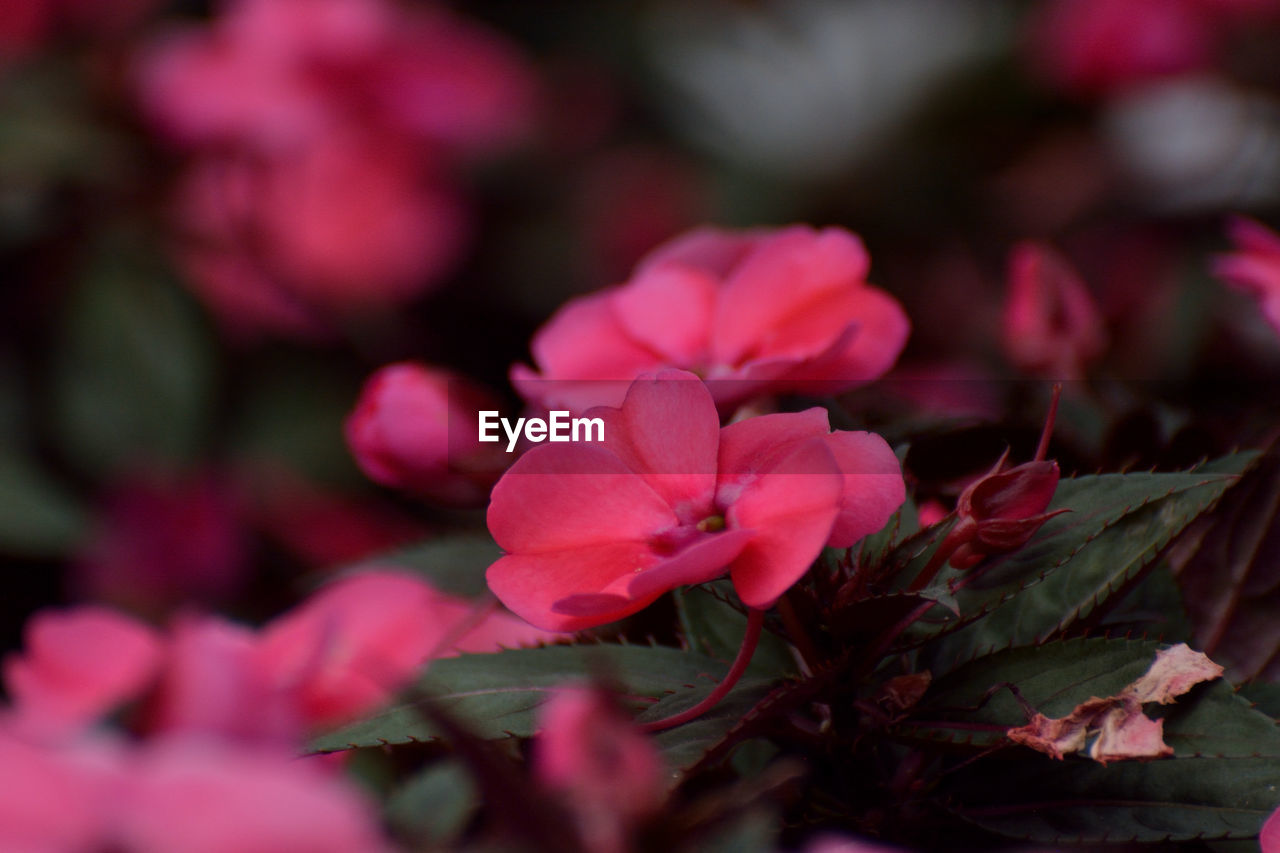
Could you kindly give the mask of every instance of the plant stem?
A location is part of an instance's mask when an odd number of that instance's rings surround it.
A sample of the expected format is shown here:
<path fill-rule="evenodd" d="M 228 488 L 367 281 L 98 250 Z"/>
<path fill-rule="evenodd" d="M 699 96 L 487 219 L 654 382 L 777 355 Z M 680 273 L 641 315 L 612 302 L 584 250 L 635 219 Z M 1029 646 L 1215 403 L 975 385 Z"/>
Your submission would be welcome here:
<path fill-rule="evenodd" d="M 701 716 L 717 704 L 735 685 L 744 673 L 753 656 L 759 640 L 764 621 L 765 611 L 752 608 L 748 610 L 748 622 L 739 651 L 727 674 L 710 694 L 694 706 L 680 713 L 664 719 L 640 724 L 641 730 L 648 732 L 660 731 L 677 726 Z"/>

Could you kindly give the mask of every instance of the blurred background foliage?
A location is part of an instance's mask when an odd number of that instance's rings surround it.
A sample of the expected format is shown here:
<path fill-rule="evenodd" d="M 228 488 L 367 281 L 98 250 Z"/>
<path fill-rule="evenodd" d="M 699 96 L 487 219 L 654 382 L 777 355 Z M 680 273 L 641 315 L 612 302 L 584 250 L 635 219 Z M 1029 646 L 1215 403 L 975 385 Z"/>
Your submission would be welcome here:
<path fill-rule="evenodd" d="M 343 447 L 342 425 L 364 377 L 385 362 L 418 358 L 476 378 L 518 405 L 505 380 L 510 364 L 528 359 L 529 335 L 568 297 L 623 280 L 640 255 L 693 225 L 843 224 L 862 235 L 872 255 L 872 280 L 904 302 L 915 326 L 907 351 L 891 379 L 846 401 L 855 423 L 896 424 L 919 495 L 947 497 L 979 456 L 985 467 L 1007 440 L 1026 446 L 1040 417 L 999 342 L 1007 253 L 1017 240 L 1047 239 L 1077 267 L 1101 309 L 1110 345 L 1077 394 L 1069 393 L 1059 434 L 1065 468 L 1179 467 L 1237 444 L 1259 443 L 1273 427 L 1280 344 L 1248 298 L 1209 275 L 1211 253 L 1225 249 L 1223 215 L 1240 211 L 1274 224 L 1280 192 L 1280 24 L 1266 2 L 1205 4 L 1243 9 L 1201 20 L 1169 48 L 1176 63 L 1065 77 L 1041 19 L 1052 4 L 1014 0 L 841 0 L 453 3 L 451 12 L 511 53 L 531 94 L 525 126 L 483 153 L 410 134 L 408 163 L 430 148 L 432 166 L 406 173 L 465 206 L 465 232 L 446 247 L 450 256 L 388 296 L 335 305 L 300 297 L 302 322 L 271 329 L 248 303 L 220 305 L 192 281 L 191 214 L 179 199 L 195 163 L 227 152 L 185 140 L 145 105 L 146 56 L 175 26 L 210 32 L 235 4 L 115 2 L 106 17 L 77 2 L 16 2 L 0 12 L 0 546 L 6 582 L 0 601 L 0 647 L 16 648 L 24 618 L 39 606 L 88 598 L 111 600 L 156 617 L 193 602 L 253 619 L 274 613 L 333 566 L 440 530 L 475 525 L 476 514 L 424 506 L 364 481 Z M 329 241 L 356 229 L 367 187 L 356 174 L 348 186 L 284 196 L 283 221 L 334 214 Z M 212 93 L 231 102 L 253 90 L 251 74 L 237 87 L 214 80 Z M 1134 2 L 1138 33 L 1166 11 Z M 405 0 L 398 9 L 427 13 L 439 7 Z M 1124 52 L 1113 32 L 1097 50 Z"/>

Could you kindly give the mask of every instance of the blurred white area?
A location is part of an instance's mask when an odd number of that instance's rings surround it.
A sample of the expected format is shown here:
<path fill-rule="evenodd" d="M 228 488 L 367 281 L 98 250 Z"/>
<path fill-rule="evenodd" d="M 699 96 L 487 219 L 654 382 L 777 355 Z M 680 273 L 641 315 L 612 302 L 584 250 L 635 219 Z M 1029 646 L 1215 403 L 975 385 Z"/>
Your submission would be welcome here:
<path fill-rule="evenodd" d="M 1148 85 L 1112 100 L 1103 115 L 1102 130 L 1113 159 L 1135 196 L 1134 201 L 1145 208 L 1168 213 L 1188 213 L 1259 207 L 1280 200 L 1280 102 L 1213 77 L 1189 77 Z"/>
<path fill-rule="evenodd" d="M 675 98 L 663 104 L 682 135 L 721 158 L 790 178 L 819 178 L 841 171 L 892 138 L 893 134 L 940 85 L 966 66 L 998 54 L 1010 42 L 1013 20 L 1005 0 L 775 0 L 761 3 L 665 3 L 657 6 L 649 24 L 645 47 L 658 74 Z"/>

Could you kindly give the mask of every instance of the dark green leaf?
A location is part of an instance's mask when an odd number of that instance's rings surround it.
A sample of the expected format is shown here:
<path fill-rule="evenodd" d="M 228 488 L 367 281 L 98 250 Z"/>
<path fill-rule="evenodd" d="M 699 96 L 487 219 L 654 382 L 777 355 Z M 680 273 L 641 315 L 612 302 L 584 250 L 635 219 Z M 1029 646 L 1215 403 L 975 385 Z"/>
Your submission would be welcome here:
<path fill-rule="evenodd" d="M 1272 449 L 1227 493 L 1215 511 L 1197 521 L 1170 551 L 1169 557 L 1182 587 L 1197 644 L 1227 669 L 1230 676 L 1240 681 L 1255 678 L 1280 680 L 1280 632 L 1276 628 L 1275 615 L 1280 604 L 1280 452 Z"/>
<path fill-rule="evenodd" d="M 692 650 L 730 663 L 736 656 L 746 628 L 746 616 L 728 601 L 733 594 L 731 582 L 723 580 L 700 586 L 687 588 L 677 592 L 675 598 L 686 642 Z M 788 644 L 767 629 L 763 633 L 747 673 L 763 677 L 781 677 L 794 673 L 796 669 Z"/>
<path fill-rule="evenodd" d="M 677 782 L 682 771 L 694 765 L 713 748 L 720 744 L 771 691 L 777 682 L 770 679 L 743 680 L 714 708 L 692 721 L 656 734 L 655 740 L 669 768 L 677 772 L 670 781 Z M 685 688 L 665 697 L 638 717 L 638 721 L 645 722 L 667 718 L 688 709 L 704 698 L 715 685 L 708 684 L 691 688 Z"/>
<path fill-rule="evenodd" d="M 436 701 L 442 710 L 479 737 L 530 736 L 536 728 L 537 709 L 555 688 L 570 683 L 587 681 L 599 675 L 642 705 L 684 688 L 713 683 L 723 676 L 727 666 L 708 657 L 667 647 L 627 646 L 603 644 L 592 646 L 555 646 L 457 657 L 434 661 L 419 681 L 417 686 Z M 409 704 L 395 704 L 367 718 L 316 739 L 310 748 L 320 752 L 436 739 L 437 731 Z"/>
<path fill-rule="evenodd" d="M 1047 758 L 1024 762 L 988 762 L 976 764 L 953 776 L 949 785 L 955 812 L 965 818 L 1002 835 L 1043 843 L 1157 842 L 1254 837 L 1280 799 L 1280 761 L 1273 759 L 1173 759 L 1147 763 L 1119 762 L 1104 766 L 1084 761 L 1055 761 Z"/>
<path fill-rule="evenodd" d="M 906 737 L 984 748 L 1003 742 L 1006 729 L 1028 723 L 1027 715 L 1008 689 L 997 689 L 1000 684 L 1012 683 L 1035 710 L 1051 718 L 1064 717 L 1088 698 L 1114 696 L 1148 670 L 1161 644 L 1148 641 L 1077 639 L 1037 646 L 1008 649 L 981 658 L 958 668 L 933 684 L 910 722 L 900 728 Z M 1227 682 L 1221 679 L 1197 688 L 1168 706 L 1146 706 L 1148 716 L 1164 718 L 1165 740 L 1179 759 L 1202 756 L 1239 758 L 1263 756 L 1280 759 L 1280 732 L 1271 718 L 1252 709 L 1248 700 L 1236 694 Z"/>
<path fill-rule="evenodd" d="M 133 262 L 103 250 L 77 289 L 68 308 L 67 326 L 56 366 L 55 398 L 57 432 L 68 454 L 86 470 L 105 476 L 136 459 L 189 463 L 203 440 L 211 402 L 214 363 L 208 331 L 193 303 L 161 272 L 148 262 Z"/>
<path fill-rule="evenodd" d="M 991 649 L 1042 642 L 1098 615 L 1097 610 L 1139 577 L 1176 535 L 1209 507 L 1239 478 L 1229 473 L 1181 472 L 1101 475 L 1062 480 L 1050 508 L 1072 510 L 1049 520 L 1025 547 L 1008 555 L 993 558 L 966 574 L 945 569 L 938 582 L 955 585 L 959 617 L 942 606 L 934 608 L 905 635 L 909 643 L 954 632 L 930 650 L 929 665 L 937 673 Z M 934 546 L 908 541 L 907 566 L 899 575 L 908 580 L 923 566 Z M 1255 454 L 1240 454 L 1219 464 L 1242 472 L 1254 458 Z"/>
<path fill-rule="evenodd" d="M 46 474 L 15 451 L 0 446 L 0 552 L 35 557 L 52 557 L 64 555 L 77 545 L 84 533 L 87 520 L 82 508 Z"/>
<path fill-rule="evenodd" d="M 386 806 L 386 816 L 389 823 L 400 835 L 418 842 L 435 845 L 448 844 L 460 834 L 480 806 L 478 794 L 470 773 L 456 761 L 444 760 L 433 764 L 413 776 L 400 787 L 391 793 Z"/>

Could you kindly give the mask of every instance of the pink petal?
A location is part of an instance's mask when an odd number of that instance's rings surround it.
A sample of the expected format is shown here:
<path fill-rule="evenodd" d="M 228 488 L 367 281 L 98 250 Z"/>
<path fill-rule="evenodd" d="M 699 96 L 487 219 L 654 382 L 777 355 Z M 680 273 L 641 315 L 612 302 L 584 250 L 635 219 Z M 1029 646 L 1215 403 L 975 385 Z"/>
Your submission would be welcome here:
<path fill-rule="evenodd" d="M 502 549 L 523 554 L 551 552 L 608 543 L 644 541 L 654 532 L 673 526 L 676 520 L 669 505 L 615 454 L 594 444 L 544 444 L 527 453 L 510 468 L 493 490 L 487 517 L 490 531 Z"/>
<path fill-rule="evenodd" d="M 745 605 L 764 610 L 805 574 L 831 535 L 840 507 L 843 483 L 834 459 L 823 440 L 810 440 L 801 443 L 794 451 L 745 489 L 742 494 L 728 509 L 726 517 L 731 528 L 751 528 L 757 533 L 732 566 L 731 573 L 735 588 Z"/>
<path fill-rule="evenodd" d="M 708 514 L 716 480 L 717 450 L 720 439 L 719 416 L 710 392 L 693 374 L 669 369 L 654 378 L 641 378 L 632 383 L 621 409 L 593 409 L 588 416 L 601 416 L 604 420 L 605 445 L 630 469 L 640 475 L 666 503 L 677 510 L 677 516 L 705 509 L 694 522 Z"/>
<path fill-rule="evenodd" d="M 312 760 L 291 758 L 269 751 L 236 749 L 207 740 L 172 739 L 148 744 L 140 755 L 117 816 L 120 849 L 174 853 L 221 853 L 225 851 L 306 851 L 310 853 L 383 853 L 391 848 L 380 836 L 377 812 L 356 787 Z"/>
<path fill-rule="evenodd" d="M 788 379 L 788 386 L 800 392 L 827 395 L 842 393 L 858 384 L 878 378 L 892 367 L 905 346 L 910 333 L 910 322 L 900 303 L 884 291 L 871 287 L 862 287 L 844 296 L 841 301 L 848 325 L 833 337 L 829 347 L 801 365 L 796 366 Z"/>
<path fill-rule="evenodd" d="M 682 549 L 678 554 L 635 575 L 627 586 L 628 595 L 639 598 L 657 595 L 680 586 L 704 583 L 721 576 L 755 536 L 755 531 L 747 529 L 734 529 L 707 535 Z"/>
<path fill-rule="evenodd" d="M 617 541 L 540 554 L 511 554 L 500 559 L 488 568 L 486 578 L 490 589 L 508 608 L 534 626 L 550 631 L 574 631 L 614 621 L 639 610 L 651 603 L 660 593 L 628 600 L 622 594 L 630 577 L 651 567 L 659 559 L 645 543 Z M 562 600 L 595 593 L 619 596 L 615 609 L 604 612 L 593 611 L 590 617 L 557 612 L 555 605 Z M 565 606 L 574 609 L 572 600 Z"/>
<path fill-rule="evenodd" d="M 717 283 L 703 272 L 668 263 L 639 273 L 626 285 L 619 289 L 611 303 L 617 319 L 632 339 L 658 354 L 671 364 L 694 365 L 704 357 L 717 291 Z"/>
<path fill-rule="evenodd" d="M 740 482 L 743 476 L 758 473 L 772 467 L 799 441 L 829 436 L 830 430 L 827 411 L 819 406 L 796 413 L 780 413 L 757 416 L 730 424 L 721 430 L 719 457 L 720 483 Z"/>
<path fill-rule="evenodd" d="M 663 244 L 652 251 L 641 260 L 636 269 L 637 276 L 657 266 L 674 263 L 702 271 L 716 278 L 723 279 L 769 233 L 767 229 L 744 231 L 733 231 L 709 227 L 702 227 L 690 231 Z"/>
<path fill-rule="evenodd" d="M 905 499 L 905 486 L 899 461 L 887 442 L 880 436 L 867 432 L 837 431 L 824 439 L 844 478 L 844 486 L 840 509 L 828 543 L 834 547 L 849 547 L 862 538 L 881 529 Z"/>
<path fill-rule="evenodd" d="M 861 240 L 840 228 L 818 232 L 806 226 L 792 226 L 762 240 L 724 283 L 715 318 L 712 349 L 716 361 L 734 364 L 762 355 L 761 348 L 768 346 L 778 327 L 816 301 L 835 292 L 863 286 L 869 262 Z"/>
<path fill-rule="evenodd" d="M 1261 853 L 1280 853 L 1280 809 L 1270 815 L 1263 826 L 1259 838 Z"/>
<path fill-rule="evenodd" d="M 538 366 L 546 377 L 576 379 L 631 379 L 641 371 L 662 366 L 662 360 L 656 353 L 631 339 L 611 304 L 619 289 L 611 288 L 572 300 L 557 312 L 535 335 L 531 344 L 531 351 Z"/>
<path fill-rule="evenodd" d="M 4 668 L 7 691 L 20 713 L 53 725 L 74 725 L 88 723 L 111 712 L 119 705 L 138 697 L 156 675 L 162 652 L 161 638 L 152 628 L 121 613 L 95 606 L 85 606 L 62 611 L 41 611 L 31 618 L 25 629 L 26 654 L 7 658 Z"/>

